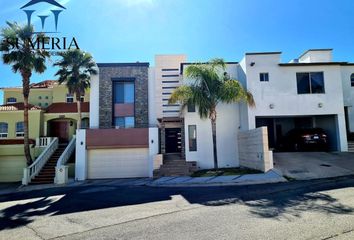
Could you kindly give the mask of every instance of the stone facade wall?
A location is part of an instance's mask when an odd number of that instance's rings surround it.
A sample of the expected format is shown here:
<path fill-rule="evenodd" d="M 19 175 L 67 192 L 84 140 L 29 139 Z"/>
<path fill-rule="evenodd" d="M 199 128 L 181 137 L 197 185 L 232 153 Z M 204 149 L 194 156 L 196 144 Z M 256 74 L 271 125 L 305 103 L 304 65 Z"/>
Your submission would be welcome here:
<path fill-rule="evenodd" d="M 257 128 L 252 130 L 244 131 L 240 131 L 238 135 L 239 159 L 241 167 L 245 167 L 258 170 L 265 172 L 273 168 L 273 154 L 271 150 L 269 152 L 267 127 Z"/>
<path fill-rule="evenodd" d="M 100 77 L 99 96 L 99 124 L 100 128 L 110 128 L 114 126 L 113 119 L 113 103 L 112 99 L 113 95 L 113 79 L 117 78 L 122 79 L 126 78 L 135 80 L 135 127 L 148 127 L 149 124 L 148 119 L 148 72 L 149 64 L 139 63 L 134 64 L 98 64 L 100 72 L 99 79 Z"/>

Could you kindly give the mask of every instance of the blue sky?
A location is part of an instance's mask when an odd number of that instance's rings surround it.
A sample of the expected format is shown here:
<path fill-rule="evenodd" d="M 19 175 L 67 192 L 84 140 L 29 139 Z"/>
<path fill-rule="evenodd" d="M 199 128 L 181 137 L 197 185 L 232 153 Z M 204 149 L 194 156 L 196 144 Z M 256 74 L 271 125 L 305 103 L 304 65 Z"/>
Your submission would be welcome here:
<path fill-rule="evenodd" d="M 298 56 L 308 48 L 334 48 L 334 59 L 340 61 L 354 61 L 354 1 L 350 0 L 335 1 L 331 0 L 198 0 L 57 0 L 67 8 L 60 16 L 59 26 L 60 36 L 75 37 L 81 49 L 91 52 L 97 62 L 126 62 L 147 61 L 154 65 L 154 54 L 175 54 L 184 53 L 188 55 L 189 61 L 205 61 L 214 57 L 221 57 L 228 61 L 239 61 L 245 52 L 266 51 L 283 51 L 282 60 L 286 62 Z M 0 0 L 0 26 L 4 27 L 6 21 L 26 22 L 26 15 L 20 8 L 30 0 Z M 10 67 L 0 63 L 0 87 L 17 86 L 21 85 L 21 78 L 19 74 L 12 73 Z M 43 75 L 33 75 L 31 81 L 36 82 L 47 79 L 54 79 L 55 69 L 48 64 L 48 70 Z M 0 93 L 0 104 L 2 101 L 2 93 Z"/>

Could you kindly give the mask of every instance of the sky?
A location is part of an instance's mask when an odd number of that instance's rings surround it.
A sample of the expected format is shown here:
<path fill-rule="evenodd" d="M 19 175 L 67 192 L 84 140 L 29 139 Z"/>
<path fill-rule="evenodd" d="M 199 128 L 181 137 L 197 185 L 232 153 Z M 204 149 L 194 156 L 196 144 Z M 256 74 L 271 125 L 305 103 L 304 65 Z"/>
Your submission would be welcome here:
<path fill-rule="evenodd" d="M 345 61 L 354 62 L 354 0 L 348 0 L 228 0 L 58 0 L 66 9 L 59 15 L 58 37 L 76 38 L 80 48 L 92 54 L 96 62 L 100 63 L 109 62 L 149 62 L 153 67 L 155 54 L 186 54 L 189 61 L 206 61 L 214 57 L 222 58 L 228 61 L 240 61 L 246 52 L 282 51 L 282 61 L 287 62 L 297 57 L 307 49 L 318 48 L 334 48 L 334 61 Z M 6 27 L 6 21 L 14 21 L 24 24 L 28 21 L 25 14 L 20 8 L 30 0 L 0 0 L 0 28 Z M 21 76 L 12 72 L 10 66 L 4 65 L 0 62 L 0 87 L 21 86 Z M 56 79 L 54 75 L 56 70 L 52 65 L 56 59 L 52 59 L 47 65 L 47 71 L 41 75 L 35 74 L 31 77 L 31 82 L 37 82 L 49 79 Z M 50 9 L 47 3 L 38 3 L 38 12 L 42 14 Z M 35 19 L 36 29 L 40 28 L 40 21 Z M 2 92 L 0 92 L 0 105 L 3 99 Z M 53 24 L 48 20 L 47 25 Z"/>

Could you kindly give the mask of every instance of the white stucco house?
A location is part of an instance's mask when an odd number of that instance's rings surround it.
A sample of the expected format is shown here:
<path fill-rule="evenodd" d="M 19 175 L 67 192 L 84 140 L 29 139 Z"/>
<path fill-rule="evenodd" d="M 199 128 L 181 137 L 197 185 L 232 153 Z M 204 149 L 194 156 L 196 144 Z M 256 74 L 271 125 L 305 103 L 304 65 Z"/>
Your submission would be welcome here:
<path fill-rule="evenodd" d="M 90 129 L 80 130 L 77 135 L 76 162 L 76 179 L 81 180 L 89 178 L 145 177 L 188 174 L 197 169 L 213 168 L 213 153 L 210 121 L 201 119 L 193 105 L 182 111 L 178 104 L 168 104 L 168 100 L 173 90 L 190 80 L 184 78 L 184 71 L 190 64 L 185 55 L 156 55 L 154 67 L 147 63 L 106 63 L 98 64 L 100 73 L 92 79 L 90 101 Z M 238 80 L 253 94 L 257 108 L 250 108 L 243 104 L 221 104 L 217 106 L 218 117 L 217 122 L 217 140 L 219 167 L 233 167 L 244 166 L 266 171 L 272 168 L 272 154 L 270 150 L 276 147 L 278 139 L 291 129 L 301 126 L 322 128 L 329 134 L 331 151 L 348 151 L 348 140 L 353 136 L 354 128 L 354 64 L 343 62 L 333 62 L 331 49 L 316 49 L 307 51 L 298 58 L 288 63 L 281 62 L 281 52 L 246 53 L 240 62 L 228 62 L 226 70 L 230 77 Z"/>

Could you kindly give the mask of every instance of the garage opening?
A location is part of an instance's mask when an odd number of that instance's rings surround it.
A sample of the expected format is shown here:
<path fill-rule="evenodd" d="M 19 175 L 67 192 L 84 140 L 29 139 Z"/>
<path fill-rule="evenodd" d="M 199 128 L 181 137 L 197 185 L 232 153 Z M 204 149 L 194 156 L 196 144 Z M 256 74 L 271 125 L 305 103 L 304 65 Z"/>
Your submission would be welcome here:
<path fill-rule="evenodd" d="M 302 116 L 280 117 L 256 117 L 256 127 L 260 127 L 265 126 L 268 128 L 268 133 L 269 147 L 276 151 L 282 151 L 284 150 L 283 146 L 287 144 L 288 139 L 287 138 L 289 132 L 294 129 L 308 129 L 319 128 L 323 129 L 327 136 L 329 151 L 339 151 L 339 143 L 338 138 L 339 138 L 336 121 L 336 115 L 317 115 L 315 116 Z"/>

